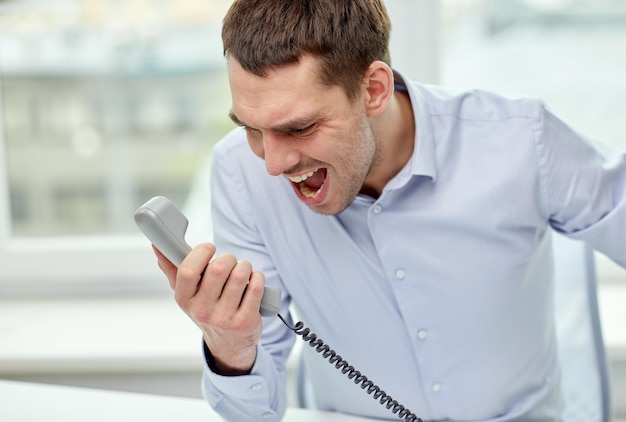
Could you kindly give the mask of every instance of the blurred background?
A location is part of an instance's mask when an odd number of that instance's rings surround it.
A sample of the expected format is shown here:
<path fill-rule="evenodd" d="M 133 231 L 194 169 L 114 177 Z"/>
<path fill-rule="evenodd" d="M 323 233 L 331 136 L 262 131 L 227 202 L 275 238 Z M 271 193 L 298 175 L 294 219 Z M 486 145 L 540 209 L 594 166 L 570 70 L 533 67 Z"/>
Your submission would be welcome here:
<path fill-rule="evenodd" d="M 112 0 L 20 1 L 0 1 L 0 64 L 2 111 L 12 235 L 17 237 L 85 235 L 97 233 L 126 233 L 135 231 L 134 223 L 128 217 L 138 205 L 159 192 L 177 202 L 184 201 L 199 162 L 210 150 L 213 142 L 228 130 L 228 93 L 220 42 L 220 22 L 229 1 Z"/>

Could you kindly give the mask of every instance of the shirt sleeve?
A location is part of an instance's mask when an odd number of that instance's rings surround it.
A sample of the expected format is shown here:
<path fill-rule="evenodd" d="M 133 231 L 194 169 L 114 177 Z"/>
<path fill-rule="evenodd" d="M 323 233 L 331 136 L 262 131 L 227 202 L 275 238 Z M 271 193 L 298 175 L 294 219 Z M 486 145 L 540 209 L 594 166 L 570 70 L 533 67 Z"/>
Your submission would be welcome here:
<path fill-rule="evenodd" d="M 626 267 L 626 154 L 622 151 L 593 141 L 577 133 L 542 106 L 536 133 L 536 143 L 542 180 L 542 189 L 548 209 L 550 223 L 554 229 L 573 238 L 587 241 L 592 247 L 605 254 L 621 266 Z"/>
<path fill-rule="evenodd" d="M 242 376 L 223 376 L 212 372 L 207 363 L 207 356 L 209 352 L 204 345 L 205 362 L 202 383 L 202 393 L 211 406 L 225 419 L 231 421 L 279 421 L 284 414 L 286 407 L 286 400 L 281 400 L 281 383 L 285 378 L 276 376 L 275 366 L 271 356 L 262 346 L 257 346 L 257 358 L 250 374 Z"/>
<path fill-rule="evenodd" d="M 246 176 L 245 167 L 250 164 L 249 160 L 259 160 L 255 157 L 250 157 L 249 146 L 240 142 L 227 142 L 215 147 L 211 176 L 212 212 L 214 238 L 218 254 L 224 252 L 233 253 L 237 258 L 250 261 L 254 268 L 263 272 L 266 286 L 280 288 L 282 293 L 281 298 L 280 313 L 291 321 L 288 310 L 290 299 L 281 282 L 276 269 L 259 233 L 252 205 L 246 190 L 247 183 L 242 179 Z M 293 333 L 276 317 L 263 318 L 263 332 L 257 348 L 257 356 L 250 374 L 242 376 L 222 376 L 212 372 L 209 366 L 205 363 L 202 385 L 203 392 L 207 400 L 216 411 L 227 420 L 246 421 L 267 420 L 281 420 L 286 408 L 286 362 L 295 340 Z M 233 141 L 237 132 L 233 132 L 226 140 Z M 205 346 L 205 358 L 209 353 Z"/>

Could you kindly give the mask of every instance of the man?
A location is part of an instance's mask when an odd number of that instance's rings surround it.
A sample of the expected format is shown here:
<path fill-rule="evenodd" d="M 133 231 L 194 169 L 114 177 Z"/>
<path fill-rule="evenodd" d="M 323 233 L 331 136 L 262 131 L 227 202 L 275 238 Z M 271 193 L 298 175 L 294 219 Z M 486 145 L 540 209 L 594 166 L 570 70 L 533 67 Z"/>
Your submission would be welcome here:
<path fill-rule="evenodd" d="M 175 292 L 177 303 L 203 331 L 207 361 L 202 387 L 209 403 L 228 420 L 279 420 L 285 411 L 285 362 L 295 337 L 278 318 L 260 318 L 259 307 L 264 285 L 282 289 L 281 316 L 293 305 L 302 319 L 347 360 L 424 420 L 487 421 L 556 421 L 560 416 L 559 376 L 553 321 L 551 228 L 588 243 L 626 267 L 626 157 L 608 148 L 596 149 L 533 99 L 509 99 L 486 92 L 458 92 L 421 85 L 390 69 L 388 53 L 389 20 L 380 0 L 237 0 L 224 19 L 223 38 L 232 97 L 231 117 L 241 128 L 232 132 L 216 147 L 212 175 L 212 197 L 215 244 L 202 244 L 193 249 L 178 270 L 157 252 L 159 263 Z M 392 414 L 324 361 L 311 372 L 318 407 L 377 418 L 393 418 Z"/>

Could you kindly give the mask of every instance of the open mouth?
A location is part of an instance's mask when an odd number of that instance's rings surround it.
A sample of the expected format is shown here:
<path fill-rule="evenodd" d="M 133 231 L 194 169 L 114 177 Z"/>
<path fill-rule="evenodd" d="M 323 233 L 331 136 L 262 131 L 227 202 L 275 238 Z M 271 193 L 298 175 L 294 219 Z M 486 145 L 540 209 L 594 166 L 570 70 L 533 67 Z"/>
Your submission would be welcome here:
<path fill-rule="evenodd" d="M 297 176 L 289 177 L 290 181 L 298 186 L 301 194 L 307 198 L 314 198 L 321 190 L 326 178 L 327 170 L 326 168 L 320 168 L 308 173 Z"/>

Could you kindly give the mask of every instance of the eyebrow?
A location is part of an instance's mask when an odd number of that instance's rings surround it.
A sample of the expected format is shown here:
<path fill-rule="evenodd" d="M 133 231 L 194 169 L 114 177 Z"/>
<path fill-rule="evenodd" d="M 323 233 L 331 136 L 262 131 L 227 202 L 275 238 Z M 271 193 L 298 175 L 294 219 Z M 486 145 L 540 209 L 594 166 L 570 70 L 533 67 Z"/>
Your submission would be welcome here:
<path fill-rule="evenodd" d="M 269 129 L 275 132 L 282 133 L 290 133 L 308 127 L 322 119 L 316 114 L 311 114 L 292 120 Z M 243 127 L 253 129 L 240 120 L 231 110 L 229 113 L 229 118 L 236 124 Z"/>

